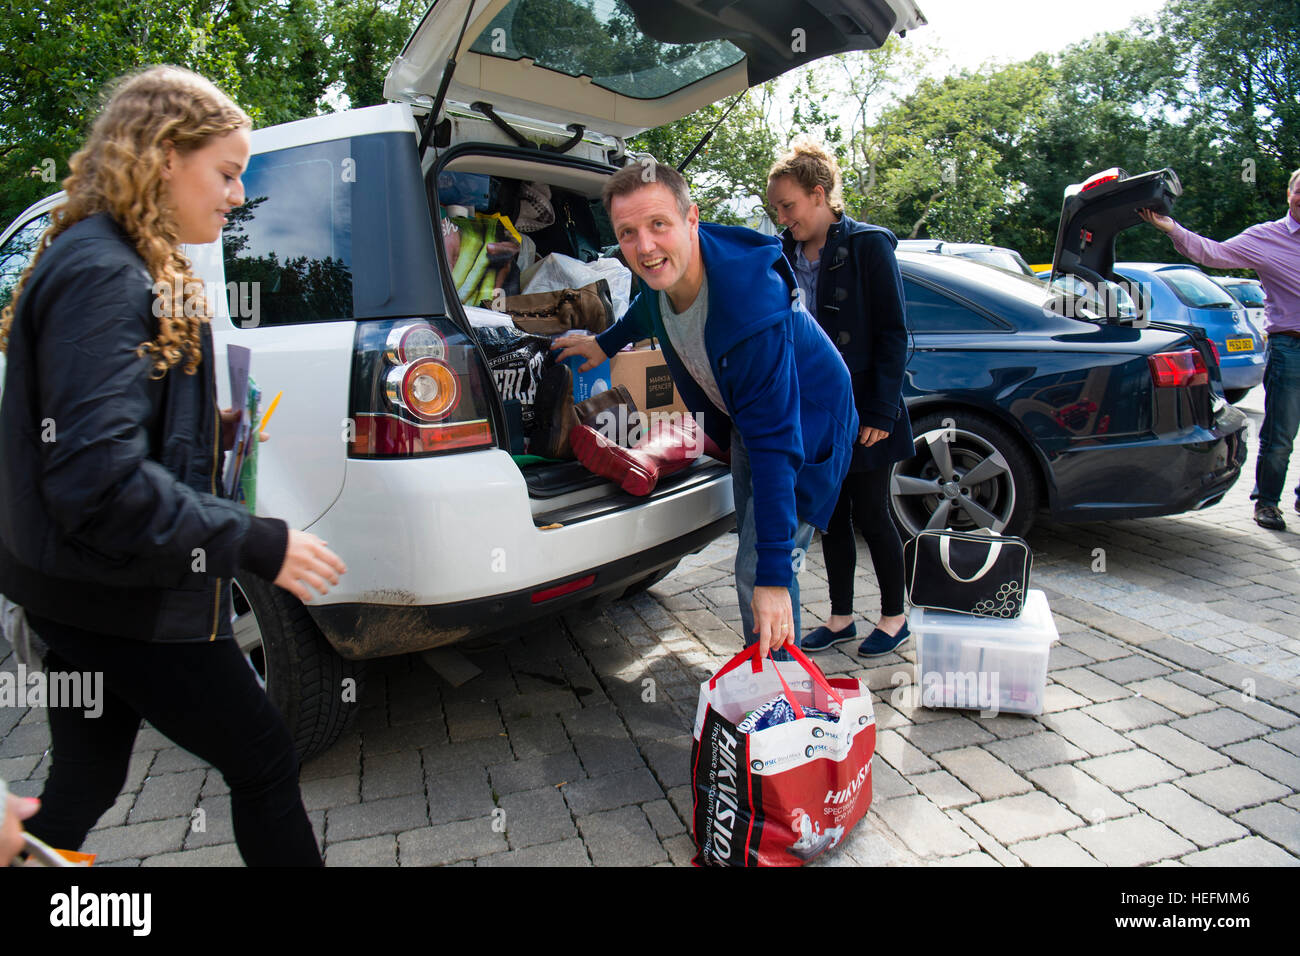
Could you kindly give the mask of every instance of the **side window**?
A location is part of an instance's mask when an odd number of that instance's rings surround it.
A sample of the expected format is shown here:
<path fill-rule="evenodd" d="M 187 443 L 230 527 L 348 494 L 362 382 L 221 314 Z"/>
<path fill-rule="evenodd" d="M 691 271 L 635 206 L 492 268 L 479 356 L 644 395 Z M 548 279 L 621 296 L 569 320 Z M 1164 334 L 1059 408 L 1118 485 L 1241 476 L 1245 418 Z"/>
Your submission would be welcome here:
<path fill-rule="evenodd" d="M 247 202 L 230 213 L 222 240 L 230 315 L 236 326 L 277 325 L 353 318 L 352 194 L 354 161 L 349 152 L 349 140 L 345 139 L 278 150 L 253 156 L 243 177 Z M 252 309 L 256 322 L 246 323 Z"/>
<path fill-rule="evenodd" d="M 37 243 L 50 223 L 49 214 L 44 214 L 32 220 L 16 231 L 0 249 L 0 309 L 6 307 L 10 301 L 23 272 L 35 253 Z"/>
<path fill-rule="evenodd" d="M 905 278 L 904 287 L 908 324 L 913 332 L 976 332 L 1003 331 L 1000 327 L 967 307 L 944 295 Z"/>

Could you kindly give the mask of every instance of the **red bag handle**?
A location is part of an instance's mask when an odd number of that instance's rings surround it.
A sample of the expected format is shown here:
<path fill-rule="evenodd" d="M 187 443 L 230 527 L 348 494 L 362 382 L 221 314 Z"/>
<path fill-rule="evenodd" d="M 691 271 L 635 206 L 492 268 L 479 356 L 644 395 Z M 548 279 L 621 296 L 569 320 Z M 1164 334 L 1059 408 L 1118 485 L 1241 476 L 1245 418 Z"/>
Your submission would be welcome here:
<path fill-rule="evenodd" d="M 818 666 L 796 645 L 791 641 L 785 648 L 797 662 L 801 664 L 817 685 L 821 687 L 834 701 L 841 705 L 844 701 L 843 695 L 833 687 Z"/>
<path fill-rule="evenodd" d="M 797 719 L 803 719 L 804 715 L 803 710 L 795 698 L 791 689 L 781 674 L 778 667 L 774 667 L 774 671 L 782 685 L 787 701 L 790 704 Z M 761 662 L 761 657 L 755 659 Z M 776 663 L 774 657 L 773 659 L 774 666 Z"/>
<path fill-rule="evenodd" d="M 832 699 L 842 706 L 844 700 L 843 695 L 832 687 L 818 666 L 792 642 L 787 642 L 785 648 L 793 658 L 828 695 Z M 756 674 L 762 670 L 763 660 L 759 655 L 760 643 L 756 641 L 738 653 L 711 678 L 709 684 L 710 689 L 715 689 L 718 680 L 747 661 L 753 660 L 753 670 Z M 779 667 L 776 671 L 790 701 L 800 716 L 803 716 L 785 680 L 780 676 Z"/>
<path fill-rule="evenodd" d="M 710 690 L 715 689 L 718 680 L 750 659 L 755 657 L 760 647 L 760 642 L 755 642 L 736 654 L 732 659 L 714 674 L 709 683 Z M 754 672 L 761 671 L 761 661 L 755 661 Z"/>

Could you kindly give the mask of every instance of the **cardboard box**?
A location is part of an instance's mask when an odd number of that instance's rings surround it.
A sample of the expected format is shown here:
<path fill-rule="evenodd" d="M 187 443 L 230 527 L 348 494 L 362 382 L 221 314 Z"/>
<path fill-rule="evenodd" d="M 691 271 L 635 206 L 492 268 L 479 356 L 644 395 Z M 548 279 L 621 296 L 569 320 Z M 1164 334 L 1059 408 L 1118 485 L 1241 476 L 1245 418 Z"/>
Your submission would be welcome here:
<path fill-rule="evenodd" d="M 628 389 L 638 410 L 646 412 L 677 412 L 690 414 L 674 385 L 662 351 L 658 349 L 638 349 L 622 351 L 609 358 L 611 387 L 622 385 Z"/>

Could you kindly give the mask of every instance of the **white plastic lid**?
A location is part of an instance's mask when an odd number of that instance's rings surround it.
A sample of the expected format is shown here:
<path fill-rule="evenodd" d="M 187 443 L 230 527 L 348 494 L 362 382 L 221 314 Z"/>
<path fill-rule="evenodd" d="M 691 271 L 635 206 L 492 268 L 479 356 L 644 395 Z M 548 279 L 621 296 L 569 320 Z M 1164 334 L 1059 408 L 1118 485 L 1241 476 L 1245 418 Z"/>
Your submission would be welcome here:
<path fill-rule="evenodd" d="M 909 629 L 917 632 L 940 631 L 948 635 L 982 639 L 1053 643 L 1059 638 L 1044 591 L 1031 589 L 1027 594 L 1022 614 L 1017 618 L 997 618 L 914 607 L 909 617 Z"/>

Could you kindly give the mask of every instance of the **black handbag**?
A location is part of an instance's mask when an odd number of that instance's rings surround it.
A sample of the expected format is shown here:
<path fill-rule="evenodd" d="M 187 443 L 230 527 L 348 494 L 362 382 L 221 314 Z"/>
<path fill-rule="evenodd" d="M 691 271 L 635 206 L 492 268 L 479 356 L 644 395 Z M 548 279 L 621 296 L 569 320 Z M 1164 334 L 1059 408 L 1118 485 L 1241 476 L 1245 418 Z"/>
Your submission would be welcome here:
<path fill-rule="evenodd" d="M 904 567 L 909 601 L 913 606 L 997 618 L 1017 618 L 1021 613 L 1029 584 L 1032 554 L 1024 539 L 988 533 L 970 533 L 947 531 L 923 531 L 904 545 Z"/>

